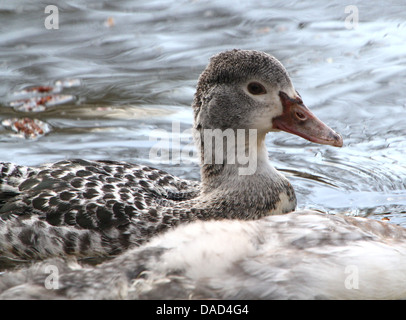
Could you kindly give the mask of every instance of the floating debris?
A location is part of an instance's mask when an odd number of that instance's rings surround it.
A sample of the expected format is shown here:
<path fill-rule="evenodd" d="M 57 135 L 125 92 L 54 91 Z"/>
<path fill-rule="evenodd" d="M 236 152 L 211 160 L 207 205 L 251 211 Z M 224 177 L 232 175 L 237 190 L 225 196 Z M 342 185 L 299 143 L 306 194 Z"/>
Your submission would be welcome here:
<path fill-rule="evenodd" d="M 46 110 L 47 108 L 62 104 L 68 103 L 76 100 L 76 97 L 72 95 L 67 95 L 55 94 L 61 92 L 65 89 L 80 86 L 82 82 L 78 79 L 66 79 L 64 80 L 59 80 L 55 81 L 54 85 L 40 86 L 31 86 L 18 91 L 13 92 L 13 96 L 19 96 L 20 99 L 9 102 L 9 106 L 14 108 L 16 111 L 25 112 L 41 112 Z"/>
<path fill-rule="evenodd" d="M 31 119 L 26 117 L 21 119 L 15 118 L 2 120 L 1 124 L 6 128 L 11 130 L 15 132 L 19 135 L 26 139 L 34 139 L 42 136 L 46 134 L 51 131 L 51 126 L 44 122 L 37 119 Z"/>
<path fill-rule="evenodd" d="M 62 91 L 63 89 L 68 88 L 76 87 L 81 85 L 81 80 L 79 79 L 66 79 L 64 80 L 58 80 L 54 82 L 54 85 L 42 86 L 31 86 L 18 91 L 13 92 L 13 95 L 24 95 L 42 93 L 58 93 Z"/>
<path fill-rule="evenodd" d="M 104 22 L 104 26 L 107 27 L 113 27 L 115 24 L 114 18 L 112 17 L 108 17 L 106 21 Z"/>
<path fill-rule="evenodd" d="M 25 95 L 31 93 L 44 93 L 55 92 L 55 90 L 56 88 L 52 86 L 36 86 L 34 87 L 30 87 L 23 89 L 19 91 L 13 92 L 14 95 Z M 58 89 L 60 90 L 59 87 Z"/>
<path fill-rule="evenodd" d="M 9 105 L 17 111 L 26 112 L 40 112 L 45 110 L 50 107 L 74 101 L 75 97 L 71 95 L 47 95 L 49 96 L 34 97 L 26 99 L 22 99 L 10 102 Z"/>

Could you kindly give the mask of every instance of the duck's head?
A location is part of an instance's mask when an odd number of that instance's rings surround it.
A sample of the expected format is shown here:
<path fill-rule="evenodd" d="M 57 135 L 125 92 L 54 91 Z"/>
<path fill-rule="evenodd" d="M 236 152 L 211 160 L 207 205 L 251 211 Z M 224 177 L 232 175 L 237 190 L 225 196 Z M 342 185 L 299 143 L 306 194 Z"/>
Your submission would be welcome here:
<path fill-rule="evenodd" d="M 324 144 L 341 147 L 343 143 L 341 136 L 318 119 L 304 104 L 299 94 L 294 88 L 287 72 L 281 63 L 274 57 L 263 52 L 248 50 L 230 50 L 218 54 L 211 58 L 210 62 L 199 78 L 193 106 L 194 110 L 195 123 L 194 127 L 199 133 L 204 129 L 256 129 L 259 135 L 265 136 L 267 132 L 280 130 L 295 134 L 315 143 Z"/>

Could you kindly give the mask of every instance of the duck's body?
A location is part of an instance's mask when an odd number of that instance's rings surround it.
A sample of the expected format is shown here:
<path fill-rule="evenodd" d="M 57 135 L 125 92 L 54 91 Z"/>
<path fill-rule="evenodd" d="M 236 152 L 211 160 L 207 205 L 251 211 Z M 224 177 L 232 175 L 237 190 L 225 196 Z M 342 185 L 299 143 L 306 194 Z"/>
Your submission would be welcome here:
<path fill-rule="evenodd" d="M 400 227 L 368 219 L 329 215 L 312 212 L 296 212 L 285 215 L 275 215 L 252 221 L 231 220 L 198 222 L 181 226 L 155 238 L 141 247 L 129 250 L 118 257 L 93 268 L 73 270 L 61 260 L 51 260 L 29 268 L 0 276 L 0 299 L 385 299 L 401 299 L 406 297 L 406 230 Z M 58 283 L 54 278 L 56 274 Z"/>
<path fill-rule="evenodd" d="M 279 214 L 294 211 L 296 204 L 295 194 L 289 182 L 271 166 L 269 170 L 260 170 L 254 175 L 225 179 L 220 181 L 220 185 L 211 192 L 201 192 L 201 186 L 198 182 L 181 179 L 159 169 L 127 163 L 107 161 L 66 160 L 35 168 L 14 165 L 10 163 L 2 163 L 3 181 L 2 206 L 0 210 L 0 269 L 9 265 L 15 259 L 23 261 L 42 259 L 53 256 L 75 256 L 79 258 L 96 259 L 116 255 L 132 246 L 138 246 L 153 236 L 178 224 L 197 220 L 222 219 L 255 219 L 271 214 Z M 232 175 L 233 168 L 225 168 L 223 175 Z M 246 192 L 247 188 L 258 192 Z"/>
<path fill-rule="evenodd" d="M 265 144 L 265 135 L 270 131 L 282 130 L 296 134 L 315 142 L 339 146 L 343 143 L 341 137 L 315 117 L 305 106 L 294 88 L 286 71 L 277 59 L 263 52 L 243 50 L 234 50 L 221 53 L 213 57 L 199 79 L 193 104 L 194 114 L 194 136 L 201 155 L 201 183 L 182 180 L 160 170 L 121 162 L 76 160 L 59 162 L 37 168 L 25 167 L 6 163 L 0 164 L 0 255 L 2 259 L 33 260 L 54 256 L 101 257 L 117 254 L 131 246 L 138 245 L 164 230 L 184 222 L 214 219 L 257 219 L 268 215 L 286 213 L 294 210 L 297 204 L 294 191 L 288 180 L 270 165 Z"/>

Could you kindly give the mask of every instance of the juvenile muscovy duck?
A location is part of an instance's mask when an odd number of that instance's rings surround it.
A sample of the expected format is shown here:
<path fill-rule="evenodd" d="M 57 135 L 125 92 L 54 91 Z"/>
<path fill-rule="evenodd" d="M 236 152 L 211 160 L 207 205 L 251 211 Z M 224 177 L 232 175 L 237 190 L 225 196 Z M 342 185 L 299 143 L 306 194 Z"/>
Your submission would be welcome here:
<path fill-rule="evenodd" d="M 320 121 L 304 104 L 299 94 L 294 88 L 286 70 L 276 58 L 263 52 L 247 50 L 230 50 L 215 55 L 199 78 L 193 103 L 194 117 L 194 138 L 201 157 L 201 182 L 183 180 L 158 169 L 124 162 L 106 161 L 66 160 L 37 167 L 29 167 L 6 163 L 0 163 L 0 261 L 19 261 L 71 256 L 81 258 L 104 257 L 116 255 L 133 246 L 138 246 L 161 232 L 182 223 L 198 220 L 225 219 L 250 220 L 295 211 L 297 198 L 289 181 L 269 163 L 265 140 L 266 133 L 273 131 L 284 131 L 300 136 L 313 142 L 340 147 L 343 143 L 341 136 Z"/>

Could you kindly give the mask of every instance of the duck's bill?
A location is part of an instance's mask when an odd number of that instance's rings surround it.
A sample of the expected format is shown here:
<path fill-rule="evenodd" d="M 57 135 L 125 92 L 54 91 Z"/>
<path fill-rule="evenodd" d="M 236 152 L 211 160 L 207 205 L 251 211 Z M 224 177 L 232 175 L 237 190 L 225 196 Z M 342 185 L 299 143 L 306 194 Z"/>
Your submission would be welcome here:
<path fill-rule="evenodd" d="M 283 106 L 283 114 L 273 119 L 273 128 L 294 134 L 315 143 L 324 144 L 340 147 L 344 144 L 341 135 L 337 133 L 320 120 L 305 106 L 300 98 L 294 99 L 290 98 L 286 93 L 280 91 L 279 95 Z"/>

